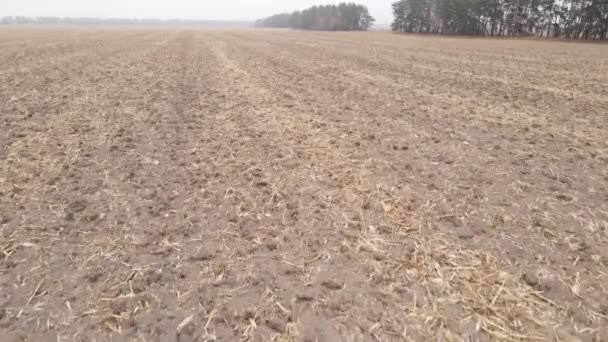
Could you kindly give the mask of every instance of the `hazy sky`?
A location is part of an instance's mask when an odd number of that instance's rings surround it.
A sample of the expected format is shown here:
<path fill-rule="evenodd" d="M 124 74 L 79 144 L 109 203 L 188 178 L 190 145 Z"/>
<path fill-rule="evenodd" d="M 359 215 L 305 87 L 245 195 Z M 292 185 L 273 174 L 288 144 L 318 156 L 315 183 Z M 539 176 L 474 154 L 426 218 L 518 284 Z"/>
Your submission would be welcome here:
<path fill-rule="evenodd" d="M 232 20 L 252 20 L 262 17 L 282 12 L 288 12 L 309 7 L 313 5 L 335 3 L 341 1 L 310 0 L 171 0 L 0 0 L 0 16 L 13 16 L 17 15 L 34 16 L 78 16 L 134 18 L 187 19 Z M 367 6 L 380 24 L 392 21 L 391 10 L 391 3 L 395 0 L 357 0 L 353 1 Z"/>

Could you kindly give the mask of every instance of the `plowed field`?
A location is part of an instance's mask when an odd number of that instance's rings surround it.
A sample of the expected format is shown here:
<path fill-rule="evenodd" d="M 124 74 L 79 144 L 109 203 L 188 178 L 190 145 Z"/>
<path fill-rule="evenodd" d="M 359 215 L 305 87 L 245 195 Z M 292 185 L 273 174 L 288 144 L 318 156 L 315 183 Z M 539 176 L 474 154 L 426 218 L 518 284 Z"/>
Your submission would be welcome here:
<path fill-rule="evenodd" d="M 475 341 L 608 341 L 608 45 L 551 42 L 402 36 L 385 33 L 339 33 L 251 30 L 233 31 L 4 28 L 0 30 L 0 341 Z"/>

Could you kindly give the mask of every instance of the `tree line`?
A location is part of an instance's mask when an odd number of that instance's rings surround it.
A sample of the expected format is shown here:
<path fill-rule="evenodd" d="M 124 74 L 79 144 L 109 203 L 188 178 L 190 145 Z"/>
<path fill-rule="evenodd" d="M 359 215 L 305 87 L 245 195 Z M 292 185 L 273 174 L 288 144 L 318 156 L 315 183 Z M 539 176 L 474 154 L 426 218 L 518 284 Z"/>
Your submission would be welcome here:
<path fill-rule="evenodd" d="M 105 26 L 153 26 L 198 27 L 244 27 L 251 26 L 251 22 L 236 22 L 224 21 L 202 20 L 188 20 L 172 19 L 168 20 L 152 19 L 116 18 L 105 18 L 83 17 L 72 18 L 68 17 L 54 17 L 50 16 L 44 17 L 8 16 L 0 18 L 0 24 L 11 25 L 82 25 Z"/>
<path fill-rule="evenodd" d="M 497 36 L 533 36 L 553 38 L 596 39 L 608 39 L 608 0 L 400 0 L 392 4 L 394 19 L 392 26 L 393 31 L 403 32 Z"/>
<path fill-rule="evenodd" d="M 266 18 L 257 20 L 255 26 L 262 27 L 289 28 L 310 30 L 345 31 L 366 31 L 372 26 L 375 20 L 370 14 L 367 7 L 353 3 L 341 3 L 337 5 L 328 5 L 314 6 L 305 10 L 279 14 Z"/>

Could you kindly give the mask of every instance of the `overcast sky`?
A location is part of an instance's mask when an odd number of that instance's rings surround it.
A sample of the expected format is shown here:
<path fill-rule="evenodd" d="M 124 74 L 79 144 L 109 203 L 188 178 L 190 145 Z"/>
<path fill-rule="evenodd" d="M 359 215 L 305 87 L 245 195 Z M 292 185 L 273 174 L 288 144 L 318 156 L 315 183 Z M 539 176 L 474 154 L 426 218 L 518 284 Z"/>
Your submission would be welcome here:
<path fill-rule="evenodd" d="M 31 16 L 47 16 L 76 17 L 81 16 L 102 17 L 180 19 L 235 20 L 254 20 L 258 18 L 282 12 L 289 12 L 320 4 L 337 3 L 341 1 L 308 0 L 0 0 L 0 16 L 14 16 L 18 15 Z M 367 6 L 378 23 L 386 23 L 392 21 L 391 10 L 391 0 L 354 0 L 356 2 Z"/>

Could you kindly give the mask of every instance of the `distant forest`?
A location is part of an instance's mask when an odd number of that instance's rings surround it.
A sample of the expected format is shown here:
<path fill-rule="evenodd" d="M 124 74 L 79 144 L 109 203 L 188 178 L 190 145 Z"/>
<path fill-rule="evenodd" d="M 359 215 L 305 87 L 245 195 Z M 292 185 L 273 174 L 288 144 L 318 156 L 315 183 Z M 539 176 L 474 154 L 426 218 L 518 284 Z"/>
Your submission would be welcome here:
<path fill-rule="evenodd" d="M 305 10 L 288 13 L 279 14 L 256 21 L 255 26 L 260 27 L 289 28 L 311 30 L 344 31 L 366 31 L 372 26 L 375 20 L 369 13 L 367 7 L 352 3 L 341 3 L 338 5 L 330 5 L 314 6 Z"/>
<path fill-rule="evenodd" d="M 608 0 L 401 0 L 393 3 L 393 12 L 395 19 L 392 25 L 393 31 L 420 33 L 478 35 L 487 36 L 533 36 L 551 38 L 596 39 L 604 40 L 608 38 Z"/>
<path fill-rule="evenodd" d="M 246 27 L 251 26 L 251 22 L 225 21 L 203 20 L 186 20 L 174 19 L 170 20 L 150 19 L 114 18 L 101 18 L 83 17 L 79 18 L 61 17 L 27 17 L 23 16 L 9 17 L 0 18 L 0 24 L 31 25 L 79 25 L 102 26 L 164 26 L 187 27 Z"/>

